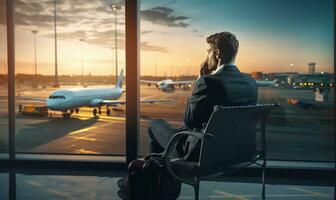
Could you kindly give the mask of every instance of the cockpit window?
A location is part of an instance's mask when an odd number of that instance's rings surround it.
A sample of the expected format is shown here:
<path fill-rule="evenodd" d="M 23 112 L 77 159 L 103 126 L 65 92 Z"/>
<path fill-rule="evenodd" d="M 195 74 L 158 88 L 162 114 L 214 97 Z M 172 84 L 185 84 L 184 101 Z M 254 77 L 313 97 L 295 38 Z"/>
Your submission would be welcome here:
<path fill-rule="evenodd" d="M 49 99 L 66 99 L 64 95 L 51 95 L 50 94 Z"/>

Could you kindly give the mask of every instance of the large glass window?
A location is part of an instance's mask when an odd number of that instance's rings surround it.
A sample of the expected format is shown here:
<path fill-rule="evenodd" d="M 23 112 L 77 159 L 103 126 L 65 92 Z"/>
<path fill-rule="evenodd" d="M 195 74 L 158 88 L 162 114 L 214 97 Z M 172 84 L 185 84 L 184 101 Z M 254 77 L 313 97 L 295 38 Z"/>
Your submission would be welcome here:
<path fill-rule="evenodd" d="M 242 73 L 246 73 L 257 81 L 259 93 L 258 103 L 280 103 L 280 107 L 272 112 L 268 121 L 267 132 L 268 158 L 278 160 L 330 161 L 334 162 L 334 119 L 333 115 L 334 103 L 333 87 L 335 87 L 333 77 L 333 1 L 303 0 L 294 1 L 262 0 L 253 1 L 239 0 L 213 1 L 198 0 L 188 0 L 184 1 L 142 1 L 140 10 L 141 20 L 141 98 L 150 97 L 168 99 L 173 99 L 174 103 L 164 103 L 141 106 L 141 155 L 147 154 L 149 142 L 147 127 L 152 119 L 160 118 L 165 120 L 176 127 L 182 127 L 185 109 L 192 90 L 189 84 L 173 84 L 174 81 L 182 81 L 196 80 L 199 74 L 199 66 L 206 57 L 207 44 L 206 37 L 217 32 L 230 31 L 236 35 L 240 43 L 236 64 Z"/>
<path fill-rule="evenodd" d="M 53 0 L 36 1 L 32 0 L 17 0 L 15 12 L 16 18 L 16 108 L 16 152 L 25 153 L 93 154 L 125 155 L 125 104 L 124 83 L 121 73 L 125 68 L 125 32 L 124 1 L 108 1 L 87 1 L 83 2 L 68 0 L 63 1 Z"/>
<path fill-rule="evenodd" d="M 0 0 L 0 153 L 3 152 L 8 152 L 8 97 L 8 83 L 7 62 L 7 48 L 6 15 L 6 1 L 4 0 Z"/>
<path fill-rule="evenodd" d="M 8 179 L 9 175 L 6 173 L 0 173 L 0 198 L 3 199 L 9 199 L 9 193 L 8 195 L 9 187 L 9 177 Z"/>

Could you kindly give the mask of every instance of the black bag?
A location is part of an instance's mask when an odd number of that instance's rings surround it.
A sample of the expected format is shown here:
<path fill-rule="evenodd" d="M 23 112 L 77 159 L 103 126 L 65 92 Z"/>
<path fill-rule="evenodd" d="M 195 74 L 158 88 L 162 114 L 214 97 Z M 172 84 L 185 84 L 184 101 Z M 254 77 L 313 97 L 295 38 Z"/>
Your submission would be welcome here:
<path fill-rule="evenodd" d="M 181 182 L 172 177 L 165 167 L 164 165 L 163 158 L 159 155 L 152 155 L 142 160 L 134 160 L 129 164 L 128 185 L 128 199 L 131 200 L 176 200 L 180 194 L 181 190 Z"/>

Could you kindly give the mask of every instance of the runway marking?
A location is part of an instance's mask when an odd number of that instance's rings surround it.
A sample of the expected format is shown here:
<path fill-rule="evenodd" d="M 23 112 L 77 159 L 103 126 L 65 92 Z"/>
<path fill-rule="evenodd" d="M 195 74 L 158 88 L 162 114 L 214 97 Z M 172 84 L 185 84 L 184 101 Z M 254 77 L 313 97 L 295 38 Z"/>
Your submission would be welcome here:
<path fill-rule="evenodd" d="M 107 122 L 112 122 L 107 120 L 125 121 L 127 119 L 124 117 L 120 117 L 104 116 L 98 116 L 97 119 L 98 121 Z M 78 118 L 79 119 L 86 120 L 91 118 L 92 116 L 88 114 L 89 115 L 82 115 L 82 114 L 77 116 Z M 177 125 L 179 126 L 183 124 L 183 122 L 181 121 L 166 121 L 173 125 Z M 145 119 L 140 119 L 140 122 L 151 122 L 151 120 Z M 90 116 L 90 118 L 81 118 L 81 116 Z"/>
<path fill-rule="evenodd" d="M 236 195 L 231 193 L 220 191 L 213 191 L 216 193 L 223 194 L 224 197 L 230 197 L 231 199 L 231 197 L 238 200 L 249 200 L 249 199 L 244 197 L 240 195 Z"/>
<path fill-rule="evenodd" d="M 89 131 L 99 128 L 104 127 L 109 125 L 111 124 L 102 124 L 104 125 L 97 126 L 93 126 L 86 128 L 85 128 L 75 131 L 69 133 L 66 135 L 73 135 Z"/>
<path fill-rule="evenodd" d="M 96 141 L 96 139 L 92 138 L 84 137 L 70 136 L 70 138 L 81 140 L 94 141 Z"/>
<path fill-rule="evenodd" d="M 149 96 L 141 98 L 140 100 L 144 100 L 155 97 L 155 96 L 159 96 L 157 95 L 151 95 L 153 96 Z"/>
<path fill-rule="evenodd" d="M 80 129 L 80 130 L 75 131 L 68 133 L 68 135 L 72 135 L 80 133 L 85 132 L 98 128 L 99 127 L 93 126 L 92 127 Z"/>
<path fill-rule="evenodd" d="M 222 193 L 226 193 L 222 195 L 214 195 L 204 196 L 200 196 L 200 199 L 233 199 L 244 199 L 251 200 L 248 198 L 254 198 L 262 196 L 260 195 L 262 194 L 240 195 L 233 195 L 233 197 L 231 193 L 229 193 L 219 191 L 215 191 L 213 192 Z M 266 197 L 278 198 L 282 198 L 303 197 L 315 197 L 318 195 L 306 194 L 267 194 Z M 194 196 L 180 196 L 179 199 L 194 199 Z M 319 197 L 323 197 L 328 198 L 333 196 L 331 195 L 325 194 L 321 194 L 324 195 Z M 229 194 L 231 195 L 228 195 Z"/>
<path fill-rule="evenodd" d="M 36 186 L 43 186 L 41 184 L 34 181 L 25 180 L 25 182 L 31 185 Z"/>
<path fill-rule="evenodd" d="M 106 116 L 100 115 L 95 118 L 98 120 L 98 121 L 102 119 L 109 119 L 123 121 L 125 120 L 125 117 L 120 117 Z M 84 120 L 91 119 L 93 116 L 89 114 L 82 114 L 78 115 L 73 115 L 79 119 Z"/>
<path fill-rule="evenodd" d="M 61 192 L 51 188 L 47 188 L 46 190 L 51 193 L 55 195 L 57 195 L 61 197 L 67 197 L 65 198 L 70 200 L 71 199 L 75 200 L 76 198 L 73 197 L 68 194 L 66 194 L 63 192 Z"/>
<path fill-rule="evenodd" d="M 63 197 L 67 197 L 67 199 L 75 199 L 73 198 L 67 194 L 65 194 L 62 192 L 60 192 L 54 189 L 48 188 L 45 189 L 45 190 L 53 194 L 58 195 Z M 37 182 L 33 181 L 25 180 L 26 183 L 31 185 L 33 186 L 40 187 L 44 186 L 43 187 L 46 185 L 43 185 Z"/>
<path fill-rule="evenodd" d="M 78 149 L 74 151 L 74 153 L 79 154 L 99 154 L 99 152 L 92 151 L 83 149 L 83 148 L 79 149 Z"/>
<path fill-rule="evenodd" d="M 328 195 L 317 192 L 316 192 L 309 190 L 304 189 L 295 187 L 286 187 L 293 190 L 305 192 L 311 194 L 315 196 L 325 196 L 323 197 L 327 196 L 328 196 Z"/>

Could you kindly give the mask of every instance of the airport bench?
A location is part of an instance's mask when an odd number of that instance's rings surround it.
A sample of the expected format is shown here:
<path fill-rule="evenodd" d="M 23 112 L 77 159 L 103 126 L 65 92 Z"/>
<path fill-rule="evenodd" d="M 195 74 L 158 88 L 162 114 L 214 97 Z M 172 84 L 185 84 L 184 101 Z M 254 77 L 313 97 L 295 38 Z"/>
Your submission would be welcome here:
<path fill-rule="evenodd" d="M 261 104 L 253 106 L 239 106 L 227 107 L 215 106 L 214 110 L 204 131 L 202 132 L 182 131 L 172 137 L 164 154 L 165 163 L 169 172 L 177 179 L 194 187 L 195 191 L 195 199 L 199 200 L 199 191 L 200 181 L 210 178 L 230 173 L 247 167 L 253 164 L 262 167 L 262 198 L 265 199 L 265 182 L 266 160 L 266 121 L 271 110 L 272 109 L 279 106 L 278 104 Z M 197 137 L 201 142 L 201 148 L 198 162 L 188 161 L 180 158 L 176 150 L 178 143 L 184 137 Z M 256 132 L 261 131 L 261 149 L 257 151 L 256 144 Z M 262 163 L 256 162 L 262 159 Z M 256 128 L 260 125 L 259 129 Z"/>

